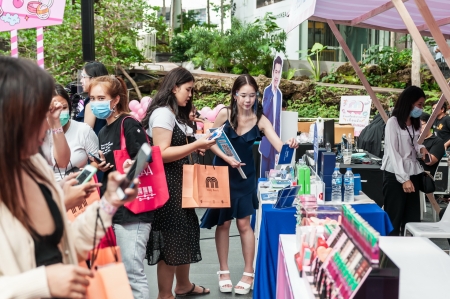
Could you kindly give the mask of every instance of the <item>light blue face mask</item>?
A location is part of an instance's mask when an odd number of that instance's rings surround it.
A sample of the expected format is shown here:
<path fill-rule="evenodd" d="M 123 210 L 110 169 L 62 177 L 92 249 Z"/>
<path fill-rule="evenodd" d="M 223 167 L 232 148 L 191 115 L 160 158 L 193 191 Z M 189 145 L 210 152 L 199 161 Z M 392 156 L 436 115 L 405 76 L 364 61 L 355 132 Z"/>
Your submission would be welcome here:
<path fill-rule="evenodd" d="M 413 110 L 410 112 L 410 116 L 413 118 L 418 118 L 422 115 L 423 111 L 423 109 L 419 108 L 415 106 L 414 106 Z"/>
<path fill-rule="evenodd" d="M 96 118 L 101 119 L 106 119 L 112 114 L 113 110 L 111 109 L 110 108 L 110 104 L 111 100 L 107 100 L 109 101 L 91 101 L 91 109 Z"/>
<path fill-rule="evenodd" d="M 61 111 L 60 116 L 60 121 L 62 126 L 65 126 L 68 122 L 70 118 L 70 116 L 69 111 Z"/>

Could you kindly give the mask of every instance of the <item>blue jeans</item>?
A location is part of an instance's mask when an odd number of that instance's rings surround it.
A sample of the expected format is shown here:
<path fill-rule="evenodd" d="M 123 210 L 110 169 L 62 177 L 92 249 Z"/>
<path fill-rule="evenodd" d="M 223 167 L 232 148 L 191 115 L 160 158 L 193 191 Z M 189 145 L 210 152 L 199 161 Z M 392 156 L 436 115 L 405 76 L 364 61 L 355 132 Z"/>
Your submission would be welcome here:
<path fill-rule="evenodd" d="M 146 253 L 146 248 L 151 229 L 151 223 L 137 222 L 136 223 L 118 224 L 114 224 L 114 229 L 117 241 L 117 245 L 120 247 L 122 259 L 125 267 L 131 288 L 133 293 L 134 299 L 149 299 L 149 288 L 148 283 L 144 269 L 144 261 Z"/>

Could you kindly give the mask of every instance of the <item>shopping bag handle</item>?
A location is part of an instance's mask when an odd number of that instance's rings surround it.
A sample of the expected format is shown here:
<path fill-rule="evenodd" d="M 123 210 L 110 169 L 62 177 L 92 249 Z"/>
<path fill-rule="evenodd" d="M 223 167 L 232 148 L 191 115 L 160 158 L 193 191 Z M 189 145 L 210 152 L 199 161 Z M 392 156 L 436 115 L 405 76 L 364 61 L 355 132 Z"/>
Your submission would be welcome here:
<path fill-rule="evenodd" d="M 98 222 L 99 219 L 106 237 L 109 238 L 109 235 L 108 235 L 102 219 L 100 215 L 99 210 L 101 208 L 97 208 L 97 217 L 96 217 L 94 233 L 92 256 L 91 257 L 91 262 L 89 268 L 91 268 L 91 266 L 95 264 L 95 261 L 98 255 L 100 248 L 95 244 L 96 240 L 96 237 Z M 111 249 L 113 253 L 116 262 L 118 262 L 118 255 L 115 246 L 109 246 Z"/>

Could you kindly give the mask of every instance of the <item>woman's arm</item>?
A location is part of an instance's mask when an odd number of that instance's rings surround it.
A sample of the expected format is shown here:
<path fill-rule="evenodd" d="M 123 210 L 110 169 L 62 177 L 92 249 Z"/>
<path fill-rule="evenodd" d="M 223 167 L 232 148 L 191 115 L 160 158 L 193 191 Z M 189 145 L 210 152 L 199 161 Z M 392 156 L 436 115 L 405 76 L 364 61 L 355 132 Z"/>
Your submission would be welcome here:
<path fill-rule="evenodd" d="M 263 131 L 264 134 L 268 140 L 276 150 L 277 152 L 281 152 L 281 151 L 283 144 L 282 140 L 279 137 L 274 130 L 272 124 L 263 114 L 260 119 L 258 125 L 260 130 Z"/>
<path fill-rule="evenodd" d="M 208 135 L 192 143 L 187 144 L 182 146 L 170 146 L 173 132 L 171 130 L 155 127 L 152 130 L 153 145 L 160 147 L 162 158 L 164 163 L 168 163 L 176 161 L 184 158 L 193 152 L 198 149 L 207 149 L 211 147 L 216 142 L 213 140 L 207 140 Z"/>
<path fill-rule="evenodd" d="M 95 125 L 96 119 L 96 118 L 92 112 L 92 111 L 90 107 L 90 102 L 85 106 L 84 111 L 84 122 L 86 123 L 93 129 Z"/>
<path fill-rule="evenodd" d="M 397 123 L 396 119 L 391 118 L 388 121 L 385 128 L 385 153 L 389 158 L 389 163 L 391 163 L 396 176 L 397 181 L 403 184 L 405 182 L 410 180 L 410 175 L 405 171 L 401 155 L 399 153 L 399 143 L 398 136 L 400 128 Z"/>
<path fill-rule="evenodd" d="M 50 128 L 52 130 L 53 146 L 53 156 L 57 163 L 59 168 L 66 168 L 70 161 L 71 152 L 63 131 L 59 117 L 62 110 L 62 105 L 58 101 L 54 101 L 51 105 L 49 112 L 47 117 Z M 54 130 L 58 130 L 58 131 L 54 133 Z"/>
<path fill-rule="evenodd" d="M 22 273 L 17 275 L 5 276 L 0 272 L 0 298 L 2 299 L 19 298 L 23 299 L 44 298 L 51 298 L 50 290 L 48 285 L 46 271 L 46 267 L 42 266 Z"/>
<path fill-rule="evenodd" d="M 228 108 L 224 108 L 219 111 L 218 115 L 217 115 L 213 125 L 212 128 L 217 128 L 223 125 L 226 121 L 228 117 Z M 231 158 L 221 151 L 219 147 L 216 144 L 211 147 L 211 151 L 217 156 L 231 165 L 232 161 L 230 160 Z"/>

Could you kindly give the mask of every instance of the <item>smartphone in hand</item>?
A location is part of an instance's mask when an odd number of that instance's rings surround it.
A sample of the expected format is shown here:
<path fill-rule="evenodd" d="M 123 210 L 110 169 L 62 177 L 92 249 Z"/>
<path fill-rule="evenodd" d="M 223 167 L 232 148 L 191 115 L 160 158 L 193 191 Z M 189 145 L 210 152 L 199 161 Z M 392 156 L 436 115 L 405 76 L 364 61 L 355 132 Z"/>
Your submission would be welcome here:
<path fill-rule="evenodd" d="M 91 165 L 86 165 L 88 166 L 85 166 L 80 174 L 76 177 L 77 183 L 76 185 L 80 185 L 86 183 L 90 181 L 97 171 L 97 168 Z"/>
<path fill-rule="evenodd" d="M 136 156 L 136 160 L 131 167 L 125 178 L 120 185 L 116 191 L 118 195 L 121 200 L 125 200 L 128 196 L 124 192 L 126 188 L 135 188 L 135 185 L 133 181 L 137 178 L 148 165 L 151 159 L 151 154 L 152 148 L 145 142 L 141 147 L 137 155 Z"/>
<path fill-rule="evenodd" d="M 424 162 L 426 163 L 430 163 L 431 161 L 431 156 L 429 153 L 425 155 L 424 158 Z"/>
<path fill-rule="evenodd" d="M 94 154 L 90 152 L 89 151 L 88 155 L 94 158 L 95 162 L 99 163 L 99 164 L 105 161 L 103 160 L 101 160 L 99 156 Z"/>

